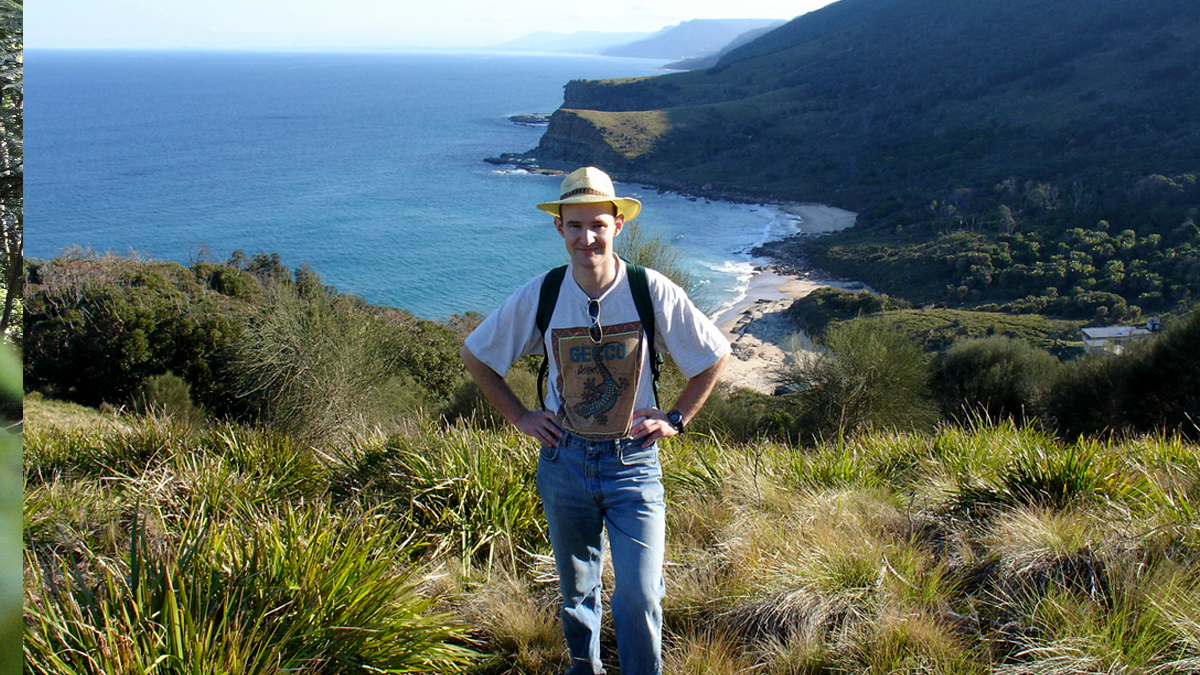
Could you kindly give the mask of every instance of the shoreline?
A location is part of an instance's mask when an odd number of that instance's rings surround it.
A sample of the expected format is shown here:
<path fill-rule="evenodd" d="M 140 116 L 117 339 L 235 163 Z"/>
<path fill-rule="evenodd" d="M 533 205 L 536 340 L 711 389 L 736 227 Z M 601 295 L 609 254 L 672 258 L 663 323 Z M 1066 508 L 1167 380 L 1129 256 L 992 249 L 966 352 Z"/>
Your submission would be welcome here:
<path fill-rule="evenodd" d="M 793 303 L 819 288 L 832 287 L 851 289 L 863 288 L 863 284 L 823 278 L 799 270 L 807 269 L 803 260 L 762 259 L 763 263 L 755 267 L 742 296 L 717 315 L 714 321 L 730 341 L 732 353 L 719 381 L 734 388 L 748 389 L 766 394 L 774 394 L 776 387 L 774 374 L 786 364 L 785 342 L 799 333 L 784 313 Z M 797 220 L 797 235 L 817 236 L 838 231 L 854 225 L 857 213 L 819 204 L 783 204 L 778 207 Z"/>

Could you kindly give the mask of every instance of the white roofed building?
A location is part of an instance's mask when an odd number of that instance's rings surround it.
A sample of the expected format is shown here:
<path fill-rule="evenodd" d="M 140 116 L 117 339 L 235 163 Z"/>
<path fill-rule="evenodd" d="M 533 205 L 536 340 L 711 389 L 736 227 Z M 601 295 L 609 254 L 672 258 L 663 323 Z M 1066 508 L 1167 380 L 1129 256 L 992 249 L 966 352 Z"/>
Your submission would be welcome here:
<path fill-rule="evenodd" d="M 1082 328 L 1085 350 L 1087 354 L 1099 353 L 1122 354 L 1130 344 L 1148 339 L 1160 328 L 1157 319 L 1150 319 L 1145 326 L 1115 326 Z"/>

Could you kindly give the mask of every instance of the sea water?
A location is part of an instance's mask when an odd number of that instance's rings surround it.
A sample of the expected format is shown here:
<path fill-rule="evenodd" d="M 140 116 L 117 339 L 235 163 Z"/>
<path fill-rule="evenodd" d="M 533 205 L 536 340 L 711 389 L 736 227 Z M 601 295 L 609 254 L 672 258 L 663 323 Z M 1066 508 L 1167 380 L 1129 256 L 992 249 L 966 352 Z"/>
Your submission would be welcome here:
<path fill-rule="evenodd" d="M 489 165 L 483 158 L 535 147 L 544 129 L 511 123 L 509 114 L 551 112 L 562 103 L 562 86 L 572 80 L 661 74 L 662 62 L 608 57 L 487 53 L 243 53 L 56 51 L 29 50 L 25 67 L 25 254 L 32 258 L 50 258 L 71 247 L 185 262 L 227 259 L 234 251 L 278 253 L 291 268 L 306 264 L 339 289 L 434 320 L 469 311 L 490 312 L 519 284 L 567 258 L 550 219 L 532 205 L 556 198 L 560 178 Z M 643 200 L 642 231 L 677 245 L 682 263 L 699 283 L 696 301 L 714 314 L 743 294 L 755 261 L 748 252 L 753 246 L 796 230 L 793 222 L 776 207 L 703 200 L 659 191 L 650 186 L 618 183 L 617 192 Z"/>

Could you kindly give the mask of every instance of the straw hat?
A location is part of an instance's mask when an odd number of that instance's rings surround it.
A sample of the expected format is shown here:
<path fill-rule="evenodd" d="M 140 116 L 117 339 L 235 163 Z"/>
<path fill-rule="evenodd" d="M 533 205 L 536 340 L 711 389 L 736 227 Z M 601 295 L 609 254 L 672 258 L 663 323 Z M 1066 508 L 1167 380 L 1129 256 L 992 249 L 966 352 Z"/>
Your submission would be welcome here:
<path fill-rule="evenodd" d="M 616 205 L 618 215 L 624 216 L 625 222 L 634 219 L 640 211 L 641 205 L 639 200 L 631 198 L 621 198 L 616 196 L 612 180 L 606 173 L 595 167 L 583 167 L 565 176 L 560 187 L 560 198 L 556 201 L 536 204 L 537 208 L 560 218 L 560 206 L 566 204 L 581 204 L 610 202 Z"/>

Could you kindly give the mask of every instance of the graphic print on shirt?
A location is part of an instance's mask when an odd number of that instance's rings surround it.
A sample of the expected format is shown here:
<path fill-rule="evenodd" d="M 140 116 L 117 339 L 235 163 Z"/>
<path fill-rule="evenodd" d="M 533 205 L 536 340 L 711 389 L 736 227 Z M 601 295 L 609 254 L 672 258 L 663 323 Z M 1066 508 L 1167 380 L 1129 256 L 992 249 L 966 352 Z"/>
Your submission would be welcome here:
<path fill-rule="evenodd" d="M 641 349 L 642 332 L 640 321 L 603 327 L 604 337 L 599 345 L 592 341 L 586 328 L 570 328 L 552 329 L 551 338 L 559 370 L 558 386 L 563 402 L 558 414 L 565 429 L 582 436 L 601 439 L 626 437 L 630 429 L 642 364 Z"/>

